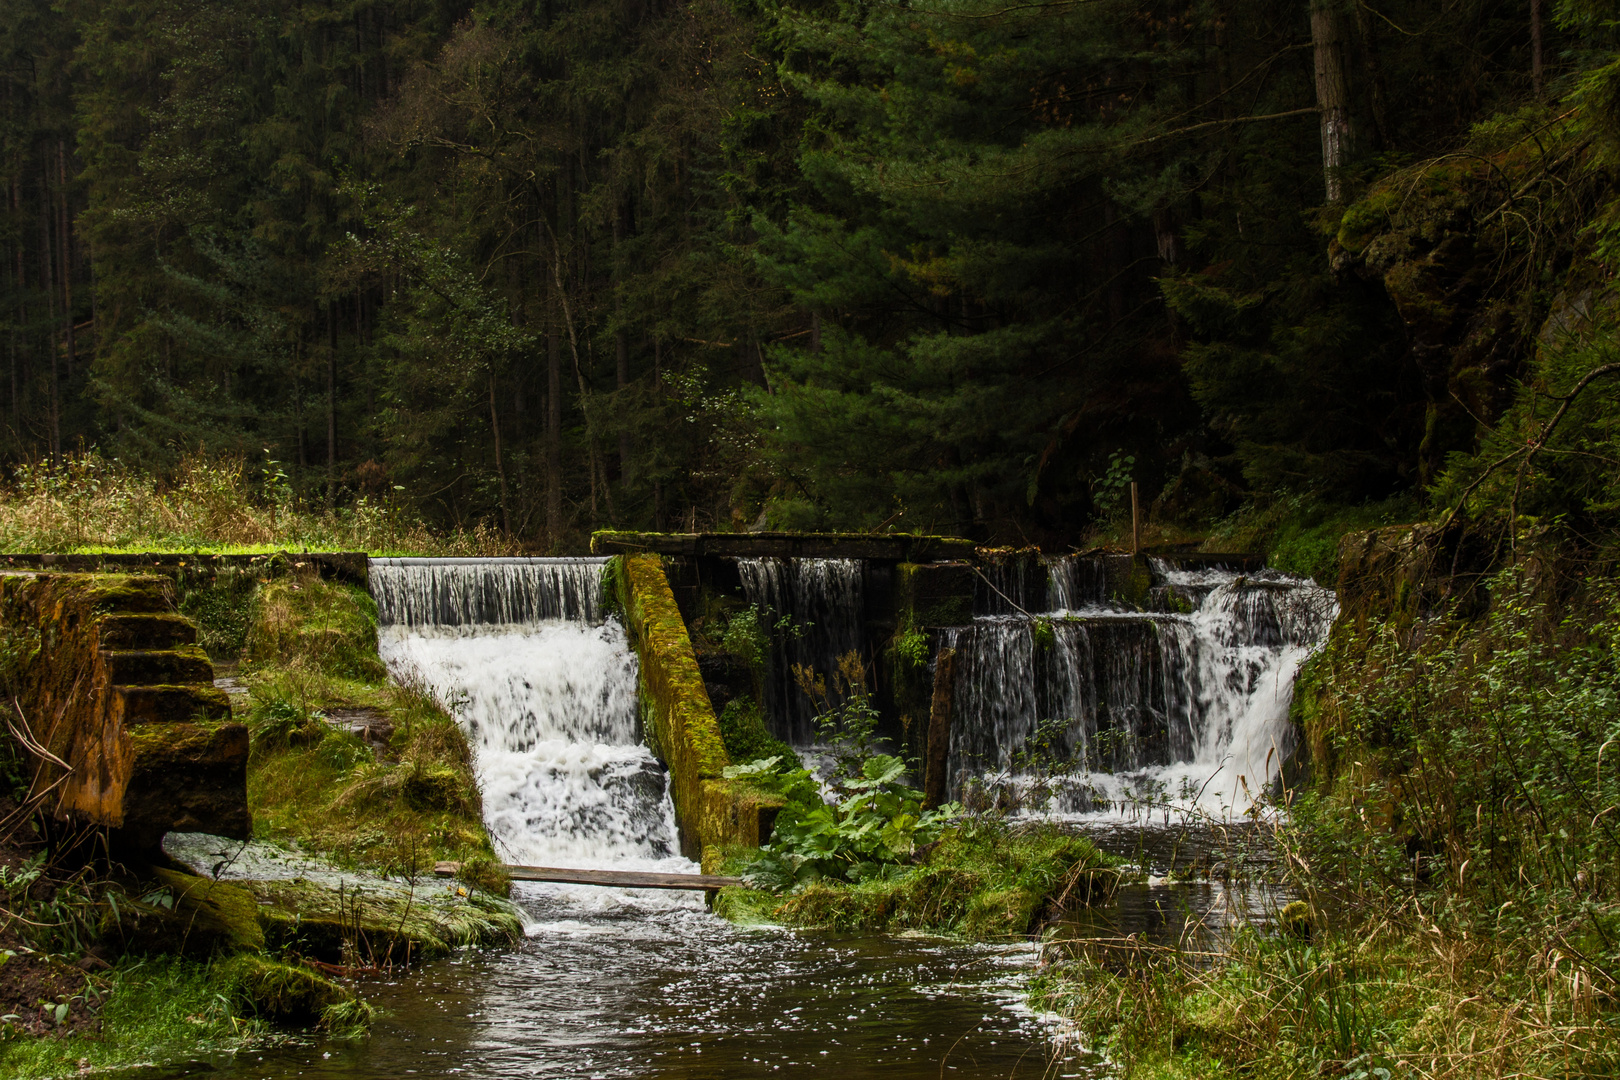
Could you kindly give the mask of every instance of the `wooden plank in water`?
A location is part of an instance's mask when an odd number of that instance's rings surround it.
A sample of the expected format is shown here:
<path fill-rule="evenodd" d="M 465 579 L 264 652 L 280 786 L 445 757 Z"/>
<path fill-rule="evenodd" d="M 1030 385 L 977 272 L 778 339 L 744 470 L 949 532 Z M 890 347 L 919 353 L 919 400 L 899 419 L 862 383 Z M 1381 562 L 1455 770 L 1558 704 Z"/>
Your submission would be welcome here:
<path fill-rule="evenodd" d="M 504 868 L 511 880 L 616 887 L 704 891 L 745 884 L 742 878 L 699 874 L 676 874 L 633 871 L 591 870 L 513 865 L 508 865 Z M 453 877 L 459 870 L 460 863 L 440 862 L 435 865 L 435 875 L 443 877 Z"/>

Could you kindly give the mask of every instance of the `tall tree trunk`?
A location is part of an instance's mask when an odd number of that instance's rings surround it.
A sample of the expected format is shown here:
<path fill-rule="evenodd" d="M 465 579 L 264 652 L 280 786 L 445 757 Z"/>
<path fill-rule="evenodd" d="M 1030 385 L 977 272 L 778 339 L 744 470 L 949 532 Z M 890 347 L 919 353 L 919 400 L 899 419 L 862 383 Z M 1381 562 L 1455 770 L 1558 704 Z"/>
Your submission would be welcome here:
<path fill-rule="evenodd" d="M 302 342 L 301 331 L 295 343 L 294 365 L 292 375 L 292 389 L 298 460 L 301 482 L 303 478 L 303 471 L 307 466 L 306 437 L 304 411 L 299 370 L 301 363 L 301 350 Z"/>
<path fill-rule="evenodd" d="M 502 448 L 502 436 L 497 406 L 495 374 L 491 370 L 488 381 L 490 414 L 494 441 L 495 462 L 498 479 L 503 532 L 509 538 L 512 534 L 507 478 L 504 468 Z"/>
<path fill-rule="evenodd" d="M 616 375 L 616 387 L 621 393 L 627 389 L 630 380 L 627 335 L 621 328 L 615 335 Z M 621 487 L 627 487 L 630 480 L 630 462 L 632 450 L 630 435 L 627 429 L 621 427 L 618 439 L 618 451 Z M 623 422 L 623 411 L 624 407 L 621 402 L 620 411 L 620 421 Z"/>
<path fill-rule="evenodd" d="M 39 182 L 40 197 L 39 212 L 42 276 L 48 303 L 48 314 L 46 339 L 50 360 L 50 424 L 49 447 L 53 464 L 59 461 L 61 450 L 60 419 L 61 406 L 59 373 L 60 359 L 55 336 L 55 312 L 54 251 L 51 242 L 51 201 L 47 175 L 41 175 Z"/>
<path fill-rule="evenodd" d="M 76 350 L 73 320 L 71 242 L 71 220 L 67 179 L 65 140 L 58 139 L 59 225 L 58 231 L 63 299 L 64 339 L 67 376 L 72 378 L 76 362 Z"/>
<path fill-rule="evenodd" d="M 621 315 L 619 308 L 623 274 L 623 257 L 620 249 L 625 236 L 634 227 L 628 200 L 620 198 L 613 222 L 613 262 L 615 315 Z M 622 426 L 624 408 L 623 399 L 630 380 L 629 355 L 627 334 L 621 325 L 615 333 L 616 387 L 620 394 L 619 420 Z M 621 487 L 628 487 L 630 480 L 631 437 L 627 428 L 621 426 L 618 438 L 618 451 Z"/>
<path fill-rule="evenodd" d="M 327 480 L 326 505 L 331 510 L 335 504 L 337 443 L 336 424 L 336 381 L 338 332 L 337 321 L 338 317 L 337 302 L 335 298 L 328 303 L 328 340 L 326 373 L 327 389 Z"/>
<path fill-rule="evenodd" d="M 1368 99 L 1379 147 L 1386 148 L 1394 144 L 1388 119 L 1385 82 L 1382 72 L 1376 25 L 1370 17 L 1366 3 L 1357 0 L 1355 7 L 1357 32 L 1360 39 L 1365 72 L 1369 88 Z"/>
<path fill-rule="evenodd" d="M 1534 95 L 1538 101 L 1543 98 L 1543 50 L 1541 0 L 1530 0 L 1530 15 L 1532 82 Z"/>
<path fill-rule="evenodd" d="M 1343 170 L 1353 149 L 1353 131 L 1351 126 L 1348 80 L 1346 72 L 1342 20 L 1333 0 L 1311 0 L 1310 19 L 1314 56 L 1315 84 L 1320 124 L 1326 198 L 1329 203 L 1343 202 Z"/>
<path fill-rule="evenodd" d="M 653 486 L 654 504 L 654 529 L 660 531 L 665 528 L 664 488 L 661 477 L 655 478 Z M 654 336 L 653 343 L 654 349 L 653 380 L 654 400 L 662 406 L 661 359 L 661 340 Z"/>
<path fill-rule="evenodd" d="M 560 548 L 562 521 L 561 495 L 561 343 L 554 319 L 548 321 L 546 337 L 547 363 L 546 474 L 546 525 L 549 544 L 554 551 Z"/>
<path fill-rule="evenodd" d="M 553 273 L 569 343 L 573 369 L 575 371 L 581 409 L 584 415 L 590 475 L 591 523 L 593 530 L 598 522 L 598 493 L 605 501 L 609 520 L 612 524 L 616 517 L 612 498 L 592 416 L 590 387 L 584 377 L 577 334 L 561 272 L 560 248 L 554 243 Z M 603 484 L 598 488 L 598 475 Z"/>

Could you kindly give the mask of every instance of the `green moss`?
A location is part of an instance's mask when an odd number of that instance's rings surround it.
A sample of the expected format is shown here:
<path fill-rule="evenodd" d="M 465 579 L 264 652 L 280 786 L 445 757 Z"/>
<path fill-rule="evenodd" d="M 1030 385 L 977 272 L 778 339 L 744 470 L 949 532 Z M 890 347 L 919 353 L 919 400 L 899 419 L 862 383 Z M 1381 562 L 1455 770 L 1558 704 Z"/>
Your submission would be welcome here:
<path fill-rule="evenodd" d="M 451 716 L 427 693 L 386 681 L 376 650 L 375 607 L 358 588 L 307 579 L 283 579 L 264 586 L 242 674 L 250 690 L 253 743 L 248 776 L 248 797 L 258 837 L 290 840 L 350 867 L 392 873 L 423 874 L 437 861 L 493 865 L 494 853 L 481 818 L 481 803 L 466 739 Z M 356 711 L 392 728 L 386 744 L 378 749 L 327 723 L 328 716 L 343 710 Z M 504 889 L 504 879 L 492 872 L 482 878 Z"/>
<path fill-rule="evenodd" d="M 672 797 L 690 855 L 699 853 L 704 843 L 722 842 L 727 837 L 703 835 L 702 823 L 724 819 L 705 812 L 704 782 L 719 780 L 730 761 L 720 729 L 701 676 L 683 618 L 663 570 L 661 557 L 654 555 L 628 555 L 616 557 L 621 568 L 613 575 L 621 590 L 620 604 L 639 657 L 639 691 L 647 739 L 670 770 Z"/>
<path fill-rule="evenodd" d="M 177 575 L 179 596 L 178 611 L 196 623 L 199 631 L 199 643 L 214 660 L 235 661 L 242 654 L 254 623 L 262 570 L 239 567 L 224 567 L 211 571 L 202 569 Z"/>
<path fill-rule="evenodd" d="M 790 761 L 797 759 L 791 746 L 770 735 L 765 725 L 760 705 L 752 698 L 736 698 L 729 702 L 721 712 L 718 721 L 727 754 L 733 763 L 744 764 L 764 758 L 779 756 Z"/>
<path fill-rule="evenodd" d="M 133 956 L 122 959 L 109 974 L 86 986 L 86 993 L 100 1000 L 101 1029 L 97 1034 L 42 1038 L 0 1037 L 0 1075 L 19 1078 L 71 1076 L 157 1062 L 194 1060 L 203 1054 L 238 1050 L 266 1034 L 266 1023 L 250 1015 L 239 1015 L 233 1006 L 234 986 L 218 964 L 170 956 L 147 959 Z"/>
<path fill-rule="evenodd" d="M 234 956 L 218 965 L 215 977 L 228 988 L 235 1014 L 269 1020 L 281 1025 L 307 1027 L 318 1026 L 342 1037 L 362 1034 L 375 1014 L 370 1005 L 359 999 L 353 991 L 307 967 L 245 954 Z"/>
<path fill-rule="evenodd" d="M 286 577 L 265 584 L 258 596 L 256 617 L 246 637 L 246 661 L 253 666 L 295 667 L 311 670 L 332 679 L 351 680 L 372 686 L 386 679 L 386 670 L 377 656 L 377 616 L 374 600 L 361 588 L 312 578 Z"/>
<path fill-rule="evenodd" d="M 1334 504 L 1302 496 L 1283 496 L 1263 504 L 1251 504 L 1220 525 L 1205 543 L 1205 550 L 1264 551 L 1268 565 L 1286 572 L 1312 577 L 1320 583 L 1331 586 L 1338 576 L 1337 558 L 1339 542 L 1349 532 L 1413 520 L 1421 510 L 1413 500 L 1403 497 L 1357 505 Z"/>

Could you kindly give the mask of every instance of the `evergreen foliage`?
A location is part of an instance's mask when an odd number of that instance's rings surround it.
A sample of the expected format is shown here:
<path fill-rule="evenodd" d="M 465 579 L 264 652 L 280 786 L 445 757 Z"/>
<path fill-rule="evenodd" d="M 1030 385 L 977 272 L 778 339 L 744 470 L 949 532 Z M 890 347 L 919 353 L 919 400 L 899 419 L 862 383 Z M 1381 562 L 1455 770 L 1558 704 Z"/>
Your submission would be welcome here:
<path fill-rule="evenodd" d="M 1615 304 L 1604 289 L 1616 216 L 1606 192 L 1620 131 L 1613 4 L 1564 0 L 1536 26 L 1513 5 L 1202 0 L 1189 6 L 1118 1 L 872 5 L 824 0 L 509 3 L 275 0 L 249 9 L 212 0 L 79 0 L 0 7 L 1 151 L 7 198 L 0 222 L 0 300 L 8 370 L 0 380 L 0 455 L 14 464 L 59 466 L 80 447 L 166 477 L 196 452 L 274 463 L 294 500 L 328 510 L 391 499 L 438 527 L 497 529 L 511 546 L 569 549 L 592 527 L 891 526 L 1006 540 L 1071 540 L 1115 509 L 1121 459 L 1164 521 L 1205 527 L 1249 498 L 1284 494 L 1348 505 L 1472 481 L 1467 457 L 1534 424 L 1534 394 L 1560 391 L 1583 373 L 1538 342 L 1576 306 L 1600 333 Z M 1331 23 L 1343 41 L 1330 59 L 1345 100 L 1321 105 L 1313 25 Z M 1327 113 L 1343 119 L 1324 166 Z"/>

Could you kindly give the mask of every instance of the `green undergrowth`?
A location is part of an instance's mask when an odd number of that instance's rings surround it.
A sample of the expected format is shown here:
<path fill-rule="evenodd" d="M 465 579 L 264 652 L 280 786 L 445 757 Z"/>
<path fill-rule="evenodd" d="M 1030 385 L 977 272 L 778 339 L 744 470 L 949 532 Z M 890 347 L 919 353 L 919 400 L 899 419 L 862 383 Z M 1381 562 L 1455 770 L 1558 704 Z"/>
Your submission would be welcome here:
<path fill-rule="evenodd" d="M 1338 577 L 1337 556 L 1338 546 L 1345 533 L 1411 522 L 1423 516 L 1423 504 L 1408 496 L 1356 505 L 1333 503 L 1308 496 L 1283 494 L 1252 502 L 1215 526 L 1200 545 L 1206 550 L 1264 553 L 1267 566 L 1290 573 L 1311 577 L 1330 588 Z"/>
<path fill-rule="evenodd" d="M 245 953 L 206 961 L 179 957 L 128 957 L 88 983 L 86 992 L 100 1000 L 96 1027 L 48 1039 L 21 1037 L 0 1026 L 0 1074 L 10 1077 L 56 1077 L 194 1059 L 201 1053 L 237 1051 L 265 1038 L 274 1025 L 316 1027 L 330 1038 L 356 1038 L 368 1028 L 374 1011 L 348 987 L 309 969 Z"/>
<path fill-rule="evenodd" d="M 730 761 L 742 765 L 769 758 L 778 758 L 784 761 L 797 762 L 797 755 L 789 745 L 771 735 L 765 725 L 761 708 L 758 702 L 750 697 L 740 697 L 728 702 L 718 715 L 720 731 Z"/>
<path fill-rule="evenodd" d="M 266 839 L 290 840 L 350 867 L 413 875 L 429 872 L 438 860 L 461 862 L 463 880 L 505 894 L 506 882 L 481 819 L 481 800 L 466 739 L 452 717 L 425 690 L 392 682 L 377 655 L 375 606 L 364 589 L 312 579 L 285 578 L 266 583 L 257 596 L 255 618 L 244 649 L 241 676 L 251 692 L 249 798 L 257 832 Z M 333 719 L 369 724 L 370 740 L 334 727 Z"/>
<path fill-rule="evenodd" d="M 714 910 L 737 922 L 766 922 L 805 928 L 888 931 L 913 930 L 950 934 L 976 940 L 1003 939 L 1030 934 L 1064 909 L 1086 904 L 1110 895 L 1118 880 L 1118 861 L 1097 850 L 1088 839 L 1053 825 L 1011 826 L 996 820 L 965 821 L 945 831 L 937 842 L 919 852 L 915 863 L 856 883 L 824 878 L 808 882 L 786 895 L 755 888 L 730 887 L 721 891 Z M 728 872 L 748 872 L 753 853 L 735 853 L 728 864 Z"/>
<path fill-rule="evenodd" d="M 1328 1076 L 1373 1080 L 1437 1077 L 1610 1077 L 1620 1074 L 1620 1039 L 1604 989 L 1576 978 L 1569 956 L 1545 952 L 1540 943 L 1506 936 L 1465 937 L 1454 928 L 1417 919 L 1355 923 L 1344 928 L 1301 935 L 1243 929 L 1218 958 L 1127 940 L 1051 943 L 1030 991 L 1033 1005 L 1071 1019 L 1085 1043 L 1108 1057 L 1120 1076 L 1138 1080 L 1199 1080 L 1236 1076 L 1275 1080 Z"/>

